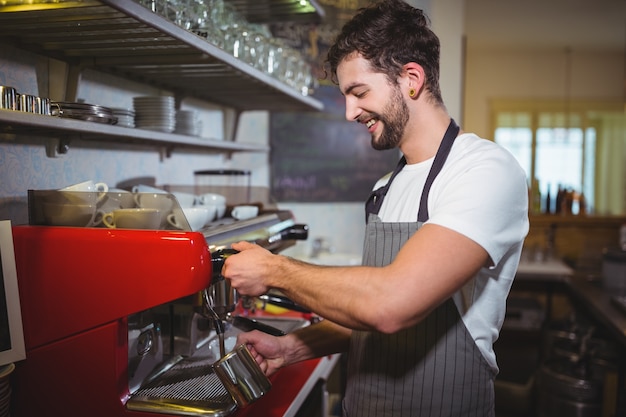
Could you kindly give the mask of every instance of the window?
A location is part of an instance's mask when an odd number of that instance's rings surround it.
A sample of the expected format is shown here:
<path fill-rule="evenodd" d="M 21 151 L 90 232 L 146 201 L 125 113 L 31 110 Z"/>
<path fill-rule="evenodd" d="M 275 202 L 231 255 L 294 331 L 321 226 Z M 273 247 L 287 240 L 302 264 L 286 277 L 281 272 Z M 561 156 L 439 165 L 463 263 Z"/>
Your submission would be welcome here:
<path fill-rule="evenodd" d="M 571 210 L 572 214 L 591 213 L 599 211 L 603 214 L 622 214 L 626 208 L 624 190 L 624 180 L 617 180 L 620 196 L 612 207 L 606 204 L 606 198 L 615 191 L 606 190 L 606 183 L 598 181 L 603 177 L 609 175 L 613 178 L 624 178 L 623 163 L 613 163 L 601 157 L 602 151 L 611 155 L 613 149 L 620 152 L 626 142 L 626 130 L 617 128 L 606 129 L 607 115 L 614 115 L 614 112 L 591 110 L 598 107 L 594 104 L 578 104 L 575 109 L 562 110 L 563 103 L 526 103 L 501 102 L 493 104 L 494 116 L 494 139 L 512 153 L 526 172 L 532 198 L 530 202 L 531 211 L 535 213 L 552 213 L 563 210 Z M 559 190 L 563 190 L 567 193 L 569 205 L 557 207 L 556 197 Z M 604 142 L 598 143 L 599 130 L 605 133 Z M 598 199 L 598 191 L 602 199 Z"/>

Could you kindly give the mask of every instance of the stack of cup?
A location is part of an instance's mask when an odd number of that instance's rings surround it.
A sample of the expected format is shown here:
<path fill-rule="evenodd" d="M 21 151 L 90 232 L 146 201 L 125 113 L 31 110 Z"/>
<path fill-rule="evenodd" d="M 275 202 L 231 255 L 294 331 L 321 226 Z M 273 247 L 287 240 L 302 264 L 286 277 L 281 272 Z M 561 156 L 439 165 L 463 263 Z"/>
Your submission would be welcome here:
<path fill-rule="evenodd" d="M 107 184 L 101 182 L 97 183 L 92 180 L 88 180 L 62 188 L 48 194 L 41 202 L 41 207 L 45 224 L 53 226 L 64 226 L 85 227 L 92 226 L 98 205 L 105 199 L 108 188 Z"/>

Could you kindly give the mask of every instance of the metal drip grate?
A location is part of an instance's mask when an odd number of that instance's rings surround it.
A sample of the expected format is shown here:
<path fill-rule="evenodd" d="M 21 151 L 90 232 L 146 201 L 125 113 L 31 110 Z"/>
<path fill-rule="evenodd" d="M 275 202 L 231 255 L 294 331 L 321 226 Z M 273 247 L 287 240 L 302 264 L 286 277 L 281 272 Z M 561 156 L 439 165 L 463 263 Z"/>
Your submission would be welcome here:
<path fill-rule="evenodd" d="M 145 411 L 181 415 L 224 416 L 233 412 L 235 408 L 234 402 L 214 372 L 208 358 L 185 358 L 154 380 L 137 390 L 131 397 L 127 403 L 127 408 L 136 411 Z"/>

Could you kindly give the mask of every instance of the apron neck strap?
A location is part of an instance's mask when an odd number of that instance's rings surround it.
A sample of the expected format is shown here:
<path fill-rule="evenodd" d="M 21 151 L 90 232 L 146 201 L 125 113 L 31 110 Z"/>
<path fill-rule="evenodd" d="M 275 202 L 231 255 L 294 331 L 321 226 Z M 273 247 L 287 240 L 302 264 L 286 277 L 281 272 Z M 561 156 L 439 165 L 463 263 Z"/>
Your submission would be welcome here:
<path fill-rule="evenodd" d="M 418 221 L 424 221 L 428 219 L 427 200 L 428 193 L 434 179 L 441 170 L 449 153 L 454 141 L 460 129 L 453 119 L 451 120 L 443 139 L 439 147 L 428 176 L 421 196 L 419 213 L 418 214 Z M 365 207 L 365 212 L 366 222 L 370 214 L 378 214 L 383 202 L 383 200 L 386 195 L 393 180 L 406 164 L 406 158 L 404 155 L 399 161 L 391 176 L 385 185 L 373 191 L 366 202 Z"/>
<path fill-rule="evenodd" d="M 460 129 L 452 118 L 443 138 L 431 167 L 423 190 L 421 195 L 420 204 L 418 215 L 418 222 L 423 222 L 427 221 L 429 217 L 427 201 L 430 189 L 434 180 L 441 170 L 447 158 Z"/>

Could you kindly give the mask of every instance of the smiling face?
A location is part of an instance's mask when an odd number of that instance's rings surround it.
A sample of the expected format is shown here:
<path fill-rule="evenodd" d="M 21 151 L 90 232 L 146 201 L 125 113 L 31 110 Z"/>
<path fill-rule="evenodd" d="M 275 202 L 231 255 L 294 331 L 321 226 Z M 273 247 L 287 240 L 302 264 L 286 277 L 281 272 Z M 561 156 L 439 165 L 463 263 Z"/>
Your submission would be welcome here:
<path fill-rule="evenodd" d="M 346 119 L 364 124 L 367 128 L 371 135 L 371 144 L 374 149 L 385 150 L 397 147 L 401 144 L 409 118 L 409 110 L 398 85 L 390 83 L 387 77 L 379 72 L 374 72 L 366 60 L 357 54 L 342 60 L 337 69 L 337 75 L 340 89 L 346 100 Z"/>

